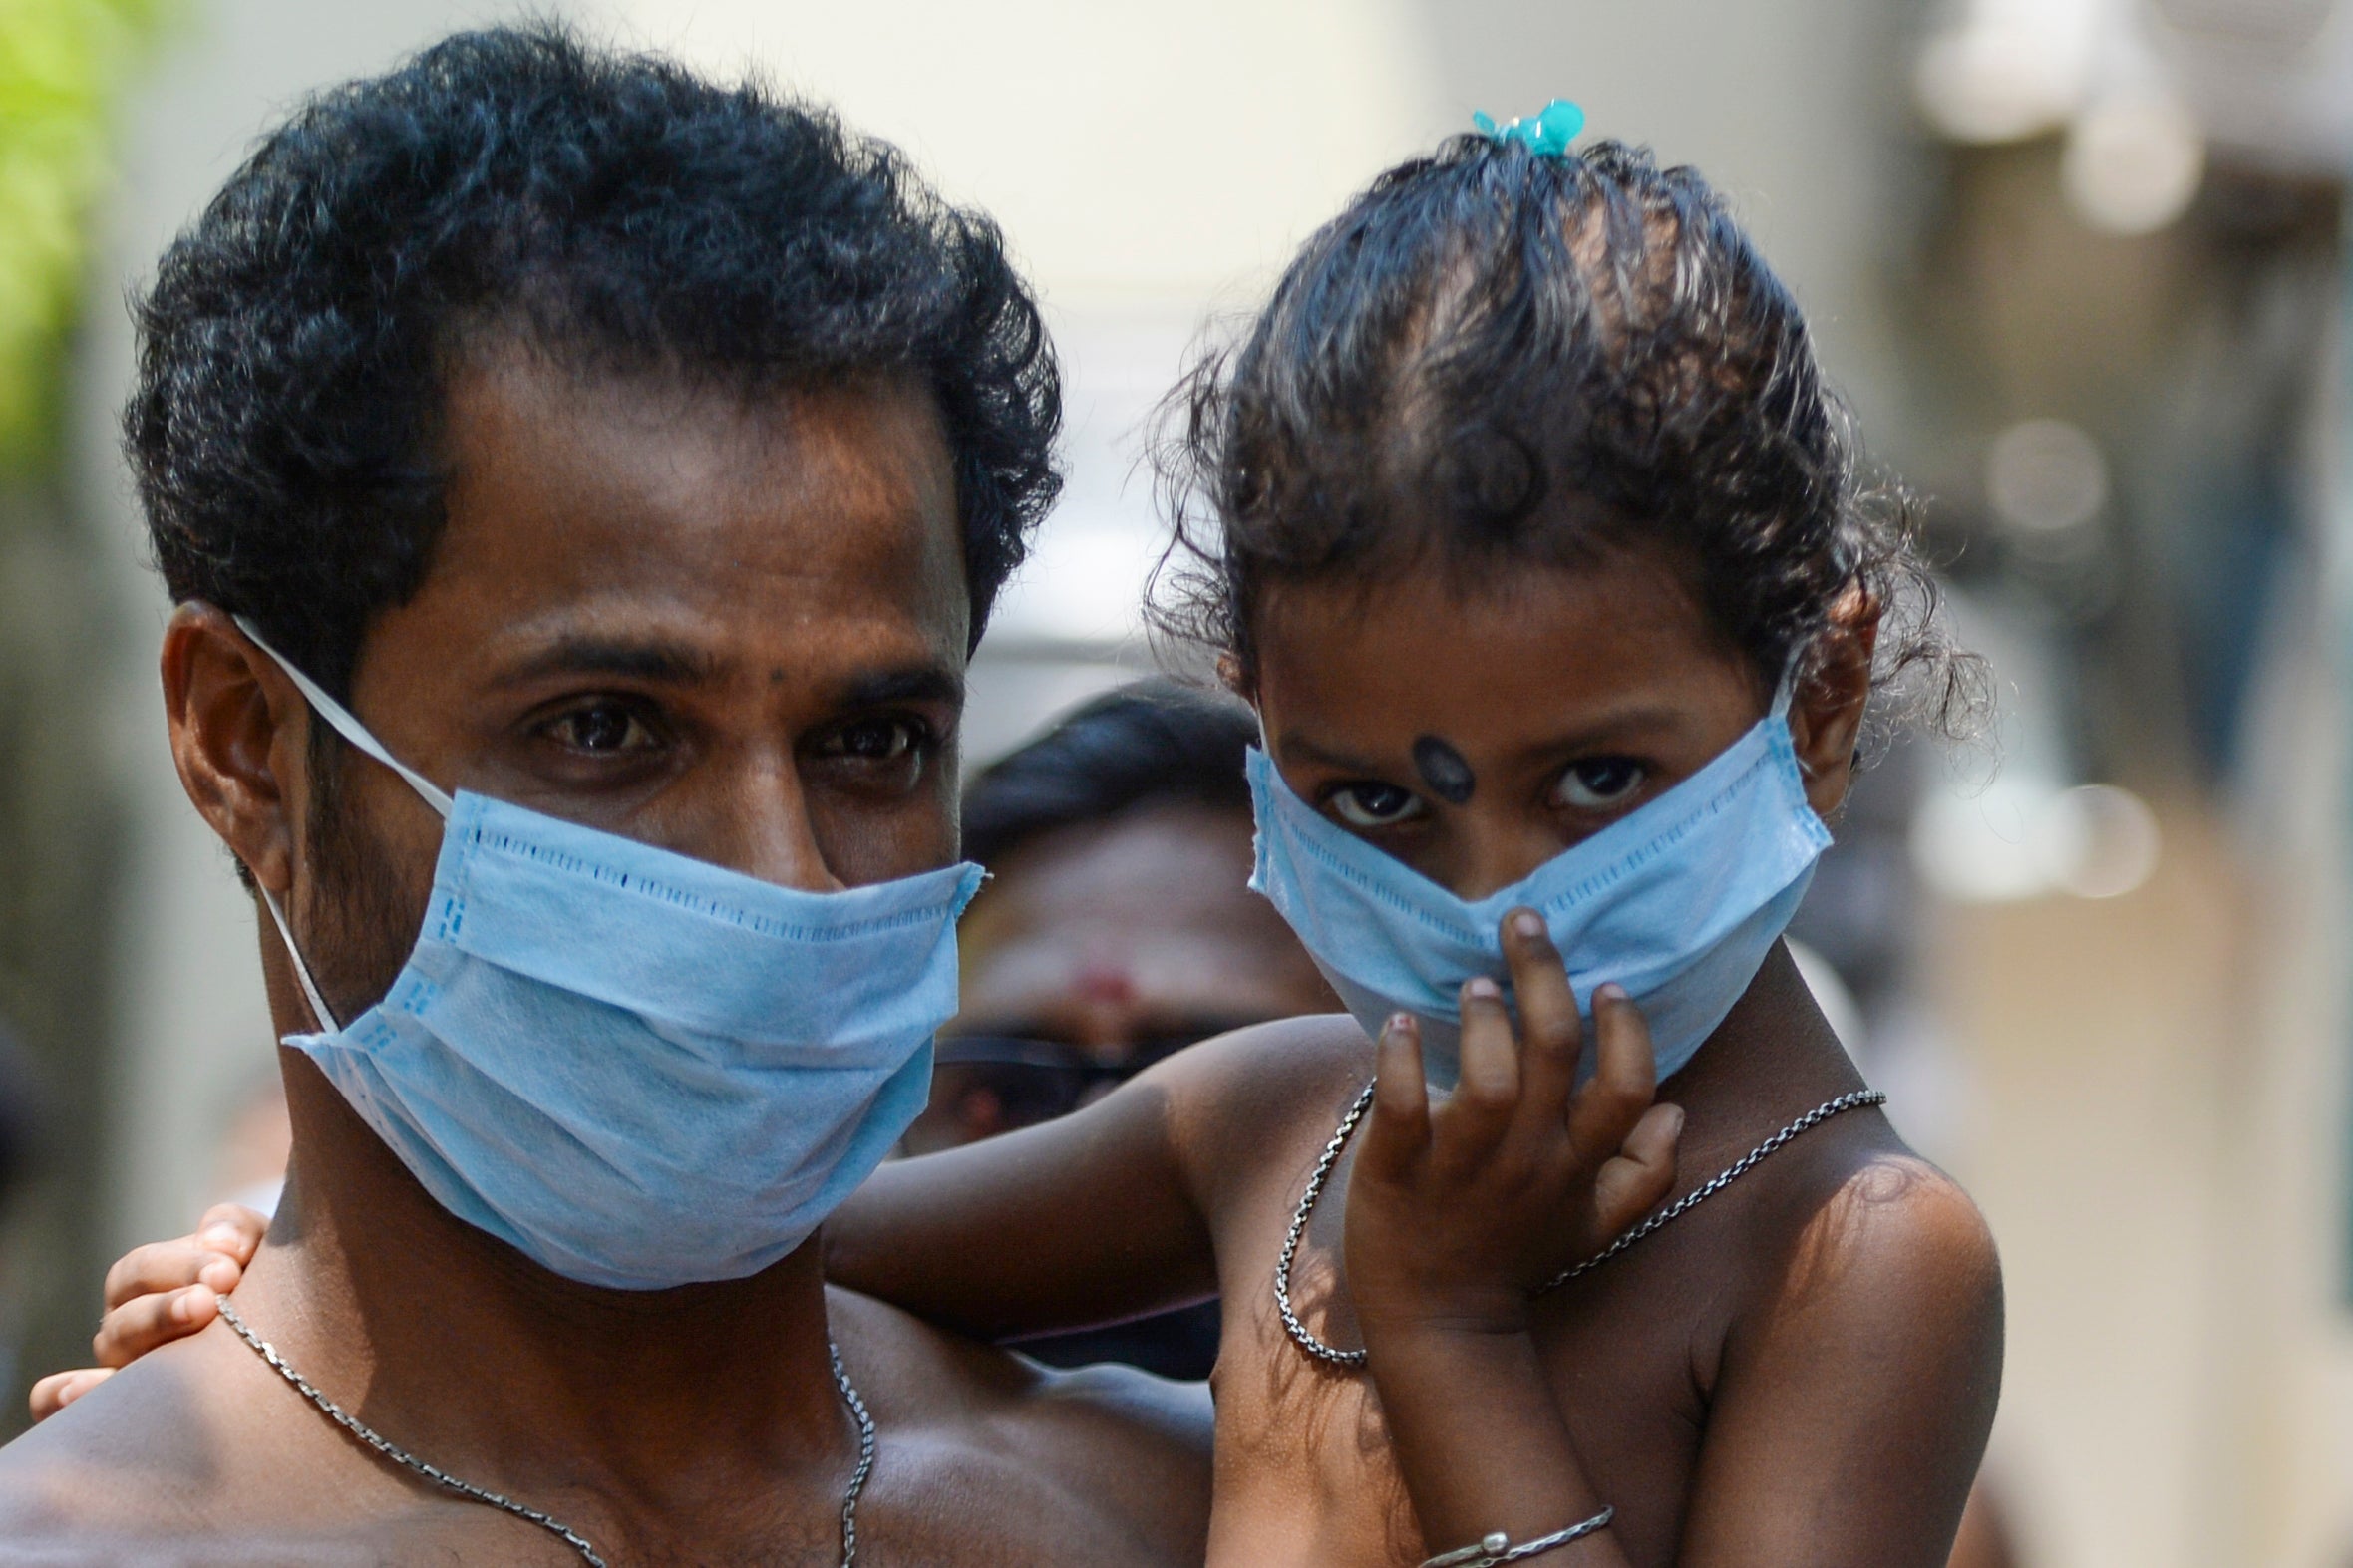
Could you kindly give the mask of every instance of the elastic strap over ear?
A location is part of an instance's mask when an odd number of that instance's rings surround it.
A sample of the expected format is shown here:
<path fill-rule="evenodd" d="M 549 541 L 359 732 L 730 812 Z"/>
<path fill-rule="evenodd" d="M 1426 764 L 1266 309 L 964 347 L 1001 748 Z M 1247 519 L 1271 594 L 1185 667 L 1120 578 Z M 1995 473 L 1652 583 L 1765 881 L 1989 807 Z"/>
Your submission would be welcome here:
<path fill-rule="evenodd" d="M 1793 705 L 1795 692 L 1800 681 L 1804 649 L 1798 649 L 1792 653 L 1781 677 L 1768 717 L 1786 720 Z"/>
<path fill-rule="evenodd" d="M 278 930 L 292 964 L 301 989 L 313 1016 L 313 1021 L 322 1033 L 334 1033 L 341 1027 L 316 985 L 292 933 L 289 923 L 277 898 L 267 888 L 259 888 L 260 894 Z"/>
<path fill-rule="evenodd" d="M 446 820 L 454 808 L 453 798 L 429 780 L 400 761 L 354 717 L 305 674 L 269 644 L 249 619 L 241 615 L 233 617 L 236 626 L 293 681 L 313 710 L 353 746 L 396 773 Z"/>

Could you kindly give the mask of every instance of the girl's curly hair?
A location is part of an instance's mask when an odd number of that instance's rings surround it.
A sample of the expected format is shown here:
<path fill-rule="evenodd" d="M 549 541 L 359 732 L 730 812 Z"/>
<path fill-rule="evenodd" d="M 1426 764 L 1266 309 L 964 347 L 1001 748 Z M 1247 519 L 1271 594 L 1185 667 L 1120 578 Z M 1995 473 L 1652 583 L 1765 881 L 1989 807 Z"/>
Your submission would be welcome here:
<path fill-rule="evenodd" d="M 1237 346 L 1205 352 L 1164 406 L 1154 458 L 1176 535 L 1155 579 L 1156 628 L 1217 649 L 1254 678 L 1253 614 L 1267 584 L 1353 574 L 1370 581 L 1432 562 L 1458 573 L 1516 558 L 1568 563 L 1629 544 L 1660 550 L 1685 570 L 1713 624 L 1772 687 L 1852 594 L 1880 612 L 1877 678 L 1902 685 L 1932 726 L 1954 732 L 1980 703 L 1978 661 L 1951 649 L 1935 618 L 1936 591 L 1918 552 L 1915 503 L 1866 465 L 1845 406 L 1824 382 L 1799 307 L 1703 178 L 1691 168 L 1660 169 L 1647 152 L 1606 140 L 1564 157 L 1468 135 L 1385 173 L 1305 245 Z"/>

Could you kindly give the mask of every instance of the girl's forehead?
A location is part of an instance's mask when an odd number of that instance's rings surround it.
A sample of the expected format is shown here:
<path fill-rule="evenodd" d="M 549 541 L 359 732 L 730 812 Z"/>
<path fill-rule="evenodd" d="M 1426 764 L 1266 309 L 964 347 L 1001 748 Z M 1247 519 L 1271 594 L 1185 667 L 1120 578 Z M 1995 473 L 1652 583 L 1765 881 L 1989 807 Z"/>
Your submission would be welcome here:
<path fill-rule="evenodd" d="M 1257 694 L 1268 730 L 1300 729 L 1359 746 L 1436 735 L 1466 749 L 1509 744 L 1516 737 L 1633 713 L 1744 714 L 1760 702 L 1750 664 L 1715 631 L 1683 577 L 1658 557 L 1620 550 L 1569 566 L 1526 561 L 1498 563 L 1474 581 L 1433 569 L 1381 579 L 1281 584 L 1267 590 L 1255 625 Z"/>

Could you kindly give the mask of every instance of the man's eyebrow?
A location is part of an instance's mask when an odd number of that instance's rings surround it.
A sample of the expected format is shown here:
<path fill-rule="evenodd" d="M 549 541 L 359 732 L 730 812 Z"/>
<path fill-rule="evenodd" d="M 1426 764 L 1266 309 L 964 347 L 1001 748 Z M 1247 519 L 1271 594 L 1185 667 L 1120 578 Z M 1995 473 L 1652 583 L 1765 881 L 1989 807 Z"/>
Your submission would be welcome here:
<path fill-rule="evenodd" d="M 886 706 L 894 703 L 937 702 L 960 708 L 965 698 L 965 684 L 960 674 L 943 665 L 927 663 L 853 677 L 841 686 L 836 706 L 847 710 Z"/>
<path fill-rule="evenodd" d="M 718 661 L 705 651 L 680 642 L 626 640 L 589 636 L 563 637 L 501 674 L 497 685 L 515 685 L 553 675 L 604 675 L 680 687 L 701 687 L 714 684 L 720 673 Z"/>

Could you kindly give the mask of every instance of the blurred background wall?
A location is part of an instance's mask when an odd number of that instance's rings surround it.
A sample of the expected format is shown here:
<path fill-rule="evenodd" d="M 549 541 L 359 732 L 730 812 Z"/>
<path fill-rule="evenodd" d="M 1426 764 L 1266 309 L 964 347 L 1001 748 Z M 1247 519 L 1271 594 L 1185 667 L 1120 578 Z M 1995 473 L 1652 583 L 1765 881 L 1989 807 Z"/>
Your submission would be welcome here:
<path fill-rule="evenodd" d="M 1921 489 L 1963 636 L 1991 657 L 2004 708 L 1998 737 L 1952 756 L 1897 742 L 1871 777 L 1801 924 L 1814 975 L 1902 1126 L 1978 1194 L 2003 1245 L 2010 1292 L 2010 1366 L 1989 1469 L 2026 1564 L 2095 1568 L 2353 1564 L 2353 1089 L 2344 1003 L 2348 490 L 2343 184 L 2353 157 L 2353 6 L 2328 0 L 1010 0 L 855 7 L 791 0 L 581 0 L 554 10 L 725 74 L 753 67 L 828 99 L 1002 220 L 1047 298 L 1070 387 L 1070 490 L 980 652 L 967 733 L 975 764 L 1154 659 L 1135 610 L 1159 543 L 1138 432 L 1195 340 L 1257 299 L 1292 246 L 1376 170 L 1469 122 L 1576 96 L 1596 128 L 1702 166 L 1731 196 L 1804 302 L 1873 445 Z M 521 10 L 488 2 L 0 0 L 0 1167 L 19 1172 L 0 1245 L 0 1431 L 12 1429 L 29 1376 L 81 1359 L 104 1263 L 133 1241 L 175 1232 L 268 1165 L 267 1048 L 250 911 L 168 766 L 152 665 L 163 614 L 113 434 L 132 348 L 123 297 L 270 120 L 306 88 L 376 69 L 443 32 Z"/>

